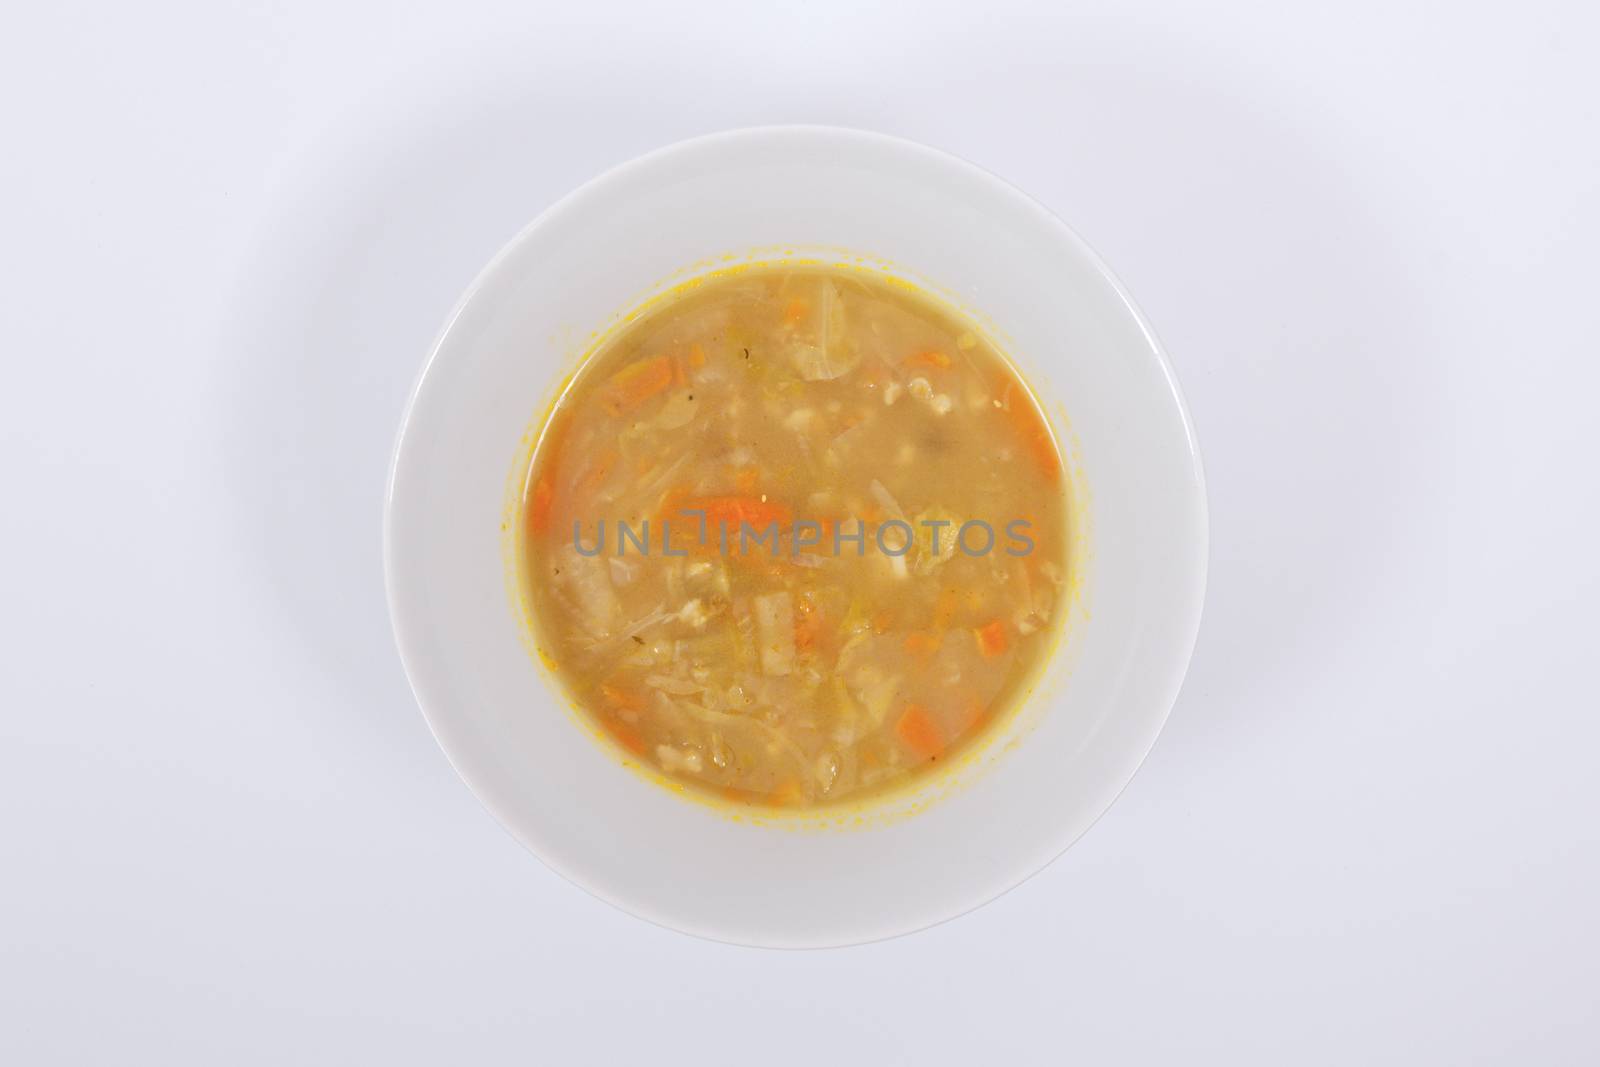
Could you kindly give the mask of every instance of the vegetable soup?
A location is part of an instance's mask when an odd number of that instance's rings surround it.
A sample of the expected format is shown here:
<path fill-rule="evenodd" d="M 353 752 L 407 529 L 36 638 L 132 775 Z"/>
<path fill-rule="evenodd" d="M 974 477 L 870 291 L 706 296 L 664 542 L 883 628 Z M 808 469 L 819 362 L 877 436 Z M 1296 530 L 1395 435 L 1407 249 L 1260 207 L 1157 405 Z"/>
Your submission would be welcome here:
<path fill-rule="evenodd" d="M 631 756 L 682 782 L 743 802 L 801 807 L 826 804 L 907 783 L 970 744 L 1017 704 L 1050 651 L 1064 604 L 1069 523 L 1062 457 L 1035 400 L 1005 358 L 961 317 L 904 283 L 859 269 L 766 265 L 721 272 L 682 289 L 624 327 L 586 362 L 555 406 L 534 450 L 523 502 L 521 541 L 537 645 L 576 704 Z"/>

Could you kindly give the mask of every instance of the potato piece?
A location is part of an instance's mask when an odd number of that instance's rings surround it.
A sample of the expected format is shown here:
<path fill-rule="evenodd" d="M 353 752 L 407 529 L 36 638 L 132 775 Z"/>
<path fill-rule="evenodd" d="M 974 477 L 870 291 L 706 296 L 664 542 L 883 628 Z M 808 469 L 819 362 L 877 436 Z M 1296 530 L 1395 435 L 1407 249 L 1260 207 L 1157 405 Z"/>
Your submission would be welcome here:
<path fill-rule="evenodd" d="M 754 597 L 752 602 L 756 619 L 761 667 L 764 673 L 771 676 L 782 676 L 790 674 L 795 656 L 793 600 L 787 591 Z"/>

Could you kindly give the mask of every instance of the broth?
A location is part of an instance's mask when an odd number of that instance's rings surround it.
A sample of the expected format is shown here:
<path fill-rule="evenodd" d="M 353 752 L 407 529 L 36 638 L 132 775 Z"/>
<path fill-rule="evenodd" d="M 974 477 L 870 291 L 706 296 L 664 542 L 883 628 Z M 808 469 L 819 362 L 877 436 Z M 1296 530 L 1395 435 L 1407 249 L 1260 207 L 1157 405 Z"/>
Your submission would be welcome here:
<path fill-rule="evenodd" d="M 968 746 L 1017 704 L 1050 651 L 1065 599 L 1069 521 L 1061 454 L 1032 396 L 1005 358 L 957 315 L 903 283 L 851 268 L 764 266 L 724 272 L 692 285 L 626 326 L 586 362 L 557 403 L 535 448 L 523 500 L 521 540 L 537 644 L 576 704 L 628 753 L 670 777 L 738 801 L 787 807 L 825 804 L 904 784 Z"/>

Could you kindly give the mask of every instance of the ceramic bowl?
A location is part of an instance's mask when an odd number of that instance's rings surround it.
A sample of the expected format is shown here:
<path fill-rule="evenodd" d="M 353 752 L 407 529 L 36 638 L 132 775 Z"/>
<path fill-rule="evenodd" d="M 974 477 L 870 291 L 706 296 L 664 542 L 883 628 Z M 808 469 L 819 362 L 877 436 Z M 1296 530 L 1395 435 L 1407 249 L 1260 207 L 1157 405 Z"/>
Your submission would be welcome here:
<path fill-rule="evenodd" d="M 992 900 L 1056 858 L 1108 808 L 1150 749 L 1180 688 L 1200 620 L 1207 556 L 1206 498 L 1195 437 L 1171 369 L 1143 316 L 1098 257 L 1053 213 L 995 176 L 942 152 L 882 135 L 832 128 L 784 127 L 734 131 L 675 144 L 604 173 L 543 213 L 490 262 L 459 303 L 424 366 L 404 417 L 391 471 L 385 529 L 386 578 L 396 640 L 419 704 L 453 766 L 490 811 L 550 867 L 599 897 L 652 922 L 716 940 L 768 946 L 817 947 L 874 940 L 923 928 Z M 582 725 L 532 651 L 510 570 L 516 494 L 538 418 L 595 337 L 661 289 L 732 262 L 788 257 L 863 262 L 918 283 L 982 323 L 1039 393 L 1069 456 L 1074 510 L 1074 598 L 1061 647 L 1025 706 L 986 745 L 914 789 L 820 816 L 762 817 L 698 802 L 628 769 Z"/>

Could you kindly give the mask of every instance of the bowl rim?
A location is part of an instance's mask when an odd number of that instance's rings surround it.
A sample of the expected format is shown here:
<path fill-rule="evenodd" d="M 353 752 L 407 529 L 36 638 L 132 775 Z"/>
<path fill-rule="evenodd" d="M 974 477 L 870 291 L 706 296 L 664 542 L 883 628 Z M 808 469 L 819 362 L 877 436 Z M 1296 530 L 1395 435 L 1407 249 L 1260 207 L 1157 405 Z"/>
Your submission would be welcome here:
<path fill-rule="evenodd" d="M 902 137 L 850 126 L 799 123 L 752 125 L 721 130 L 671 142 L 604 169 L 547 206 L 506 241 L 475 275 L 446 315 L 414 377 L 396 429 L 385 480 L 382 549 L 386 601 L 401 666 L 430 733 L 471 794 L 504 830 L 547 868 L 596 899 L 658 927 L 723 944 L 801 950 L 871 944 L 927 930 L 963 916 L 999 899 L 1045 870 L 1093 828 L 1117 802 L 1142 767 L 1168 722 L 1189 669 L 1200 629 L 1209 579 L 1210 545 L 1209 500 L 1202 456 L 1191 412 L 1173 366 L 1152 325 L 1118 277 L 1093 247 L 1050 207 L 997 174 L 953 152 Z M 610 187 L 671 157 L 728 142 L 787 137 L 821 137 L 868 144 L 922 158 L 935 165 L 958 168 L 1030 209 L 1041 224 L 1074 249 L 1105 282 L 1140 333 L 1161 374 L 1165 394 L 1173 402 L 1183 433 L 1184 449 L 1193 477 L 1192 575 L 1187 593 L 1188 619 L 1172 649 L 1170 694 L 1138 746 L 1127 748 L 1117 782 L 1093 816 L 1018 874 L 1005 877 L 1000 889 L 940 917 L 891 929 L 872 936 L 813 943 L 752 942 L 653 913 L 639 902 L 603 890 L 546 856 L 515 829 L 516 819 L 499 808 L 447 742 L 439 710 L 432 709 L 418 665 L 423 653 L 401 605 L 394 547 L 395 513 L 407 437 L 430 375 L 462 315 L 512 255 L 556 219 L 609 192 Z"/>

